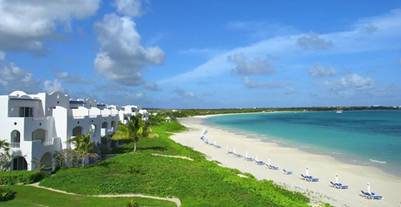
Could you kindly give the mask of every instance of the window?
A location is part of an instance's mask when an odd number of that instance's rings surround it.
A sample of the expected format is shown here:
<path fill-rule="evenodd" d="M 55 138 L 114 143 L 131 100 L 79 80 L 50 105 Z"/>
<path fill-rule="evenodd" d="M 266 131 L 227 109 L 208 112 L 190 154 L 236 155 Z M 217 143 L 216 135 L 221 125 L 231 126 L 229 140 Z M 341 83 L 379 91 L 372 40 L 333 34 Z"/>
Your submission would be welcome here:
<path fill-rule="evenodd" d="M 31 107 L 20 107 L 19 110 L 19 117 L 33 117 L 33 108 Z"/>
<path fill-rule="evenodd" d="M 13 130 L 11 133 L 11 147 L 14 148 L 19 148 L 20 146 L 20 132 L 17 130 Z"/>

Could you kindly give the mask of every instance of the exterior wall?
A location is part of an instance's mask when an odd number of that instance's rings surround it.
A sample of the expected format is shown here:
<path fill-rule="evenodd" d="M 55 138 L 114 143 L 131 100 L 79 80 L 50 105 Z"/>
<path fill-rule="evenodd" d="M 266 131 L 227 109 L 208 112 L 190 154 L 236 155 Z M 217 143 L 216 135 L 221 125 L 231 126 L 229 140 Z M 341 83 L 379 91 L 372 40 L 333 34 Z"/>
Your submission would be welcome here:
<path fill-rule="evenodd" d="M 78 126 L 82 128 L 82 134 L 93 132 L 93 142 L 100 143 L 101 137 L 114 133 L 118 126 L 119 121 L 122 121 L 124 117 L 130 117 L 133 112 L 126 112 L 115 106 L 109 106 L 104 105 L 98 108 L 95 100 L 85 100 L 82 105 L 71 108 L 69 96 L 60 92 L 48 93 L 41 93 L 29 95 L 21 91 L 17 91 L 7 95 L 0 96 L 0 123 L 2 127 L 0 131 L 0 139 L 5 139 L 8 143 L 12 143 L 11 136 L 12 130 L 17 130 L 20 134 L 20 146 L 14 145 L 11 150 L 13 158 L 21 156 L 26 159 L 28 171 L 38 167 L 41 160 L 46 154 L 48 156 L 59 150 L 72 148 L 68 140 L 73 136 L 73 129 Z M 33 117 L 19 117 L 19 107 L 33 107 Z M 39 140 L 33 140 L 33 132 L 39 129 L 44 130 L 45 133 L 34 133 L 38 136 Z M 92 126 L 96 126 L 94 131 L 92 131 Z M 112 122 L 114 122 L 115 127 L 112 127 Z"/>

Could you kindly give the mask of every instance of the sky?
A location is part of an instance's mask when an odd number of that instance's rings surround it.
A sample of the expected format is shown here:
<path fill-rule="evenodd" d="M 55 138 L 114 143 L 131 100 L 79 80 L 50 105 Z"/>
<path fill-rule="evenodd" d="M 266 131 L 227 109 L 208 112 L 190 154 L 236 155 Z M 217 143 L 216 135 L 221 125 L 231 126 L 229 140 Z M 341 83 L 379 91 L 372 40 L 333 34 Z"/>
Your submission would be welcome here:
<path fill-rule="evenodd" d="M 92 98 L 100 102 L 112 104 L 136 104 L 145 107 L 180 108 L 274 107 L 281 107 L 375 105 L 401 105 L 401 1 L 371 1 L 353 0 L 321 1 L 317 0 L 293 1 L 254 0 L 248 1 L 214 0 L 53 0 L 0 0 L 0 94 L 7 94 L 17 89 L 30 93 L 56 90 L 68 93 L 73 98 Z"/>

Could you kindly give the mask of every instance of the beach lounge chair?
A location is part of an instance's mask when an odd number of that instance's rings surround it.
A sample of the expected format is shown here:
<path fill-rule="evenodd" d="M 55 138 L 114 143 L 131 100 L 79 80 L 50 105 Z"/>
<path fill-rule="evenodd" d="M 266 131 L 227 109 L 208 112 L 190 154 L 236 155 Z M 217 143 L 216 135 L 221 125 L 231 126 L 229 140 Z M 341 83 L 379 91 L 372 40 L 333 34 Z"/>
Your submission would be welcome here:
<path fill-rule="evenodd" d="M 348 189 L 348 185 L 345 185 L 341 183 L 337 183 L 332 181 L 330 181 L 330 186 L 337 189 Z"/>
<path fill-rule="evenodd" d="M 382 200 L 383 198 L 383 196 L 378 195 L 372 192 L 368 193 L 370 192 L 366 192 L 362 190 L 361 191 L 361 196 L 367 199 L 372 200 Z"/>
<path fill-rule="evenodd" d="M 287 175 L 291 175 L 292 173 L 292 171 L 289 171 L 285 169 L 282 169 L 283 174 Z"/>
<path fill-rule="evenodd" d="M 269 169 L 274 170 L 278 170 L 279 168 L 279 167 L 272 164 L 270 160 L 268 160 L 266 164 L 266 165 L 268 168 Z"/>
<path fill-rule="evenodd" d="M 227 153 L 229 154 L 233 154 L 233 150 L 228 148 L 227 146 Z"/>
<path fill-rule="evenodd" d="M 255 160 L 256 164 L 260 165 L 264 165 L 266 163 L 263 161 L 258 159 L 257 155 L 254 160 Z"/>
<path fill-rule="evenodd" d="M 233 148 L 233 153 L 232 154 L 238 157 L 242 157 L 242 155 L 238 153 L 237 152 L 235 148 Z"/>
<path fill-rule="evenodd" d="M 216 143 L 218 142 L 214 141 L 213 144 L 213 146 L 217 148 L 221 148 L 221 146 Z"/>
<path fill-rule="evenodd" d="M 308 175 L 301 174 L 301 179 L 302 179 L 308 182 L 317 182 L 320 180 L 318 178 Z"/>
<path fill-rule="evenodd" d="M 247 151 L 244 157 L 245 159 L 249 161 L 253 161 L 253 159 L 250 154 L 249 155 Z"/>

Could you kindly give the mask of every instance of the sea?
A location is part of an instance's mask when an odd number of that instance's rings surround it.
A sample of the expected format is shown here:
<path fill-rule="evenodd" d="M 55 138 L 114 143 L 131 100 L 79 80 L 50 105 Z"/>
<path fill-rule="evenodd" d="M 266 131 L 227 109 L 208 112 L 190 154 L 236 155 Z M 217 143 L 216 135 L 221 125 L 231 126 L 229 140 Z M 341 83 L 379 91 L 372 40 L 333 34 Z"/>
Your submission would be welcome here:
<path fill-rule="evenodd" d="M 210 124 L 239 133 L 245 133 L 263 141 L 273 142 L 311 152 L 329 155 L 337 159 L 354 164 L 374 166 L 397 176 L 401 176 L 401 110 L 377 110 L 373 111 L 345 111 L 341 114 L 334 111 L 316 112 L 274 112 L 242 114 L 236 114 L 213 116 L 206 119 L 206 124 Z"/>

